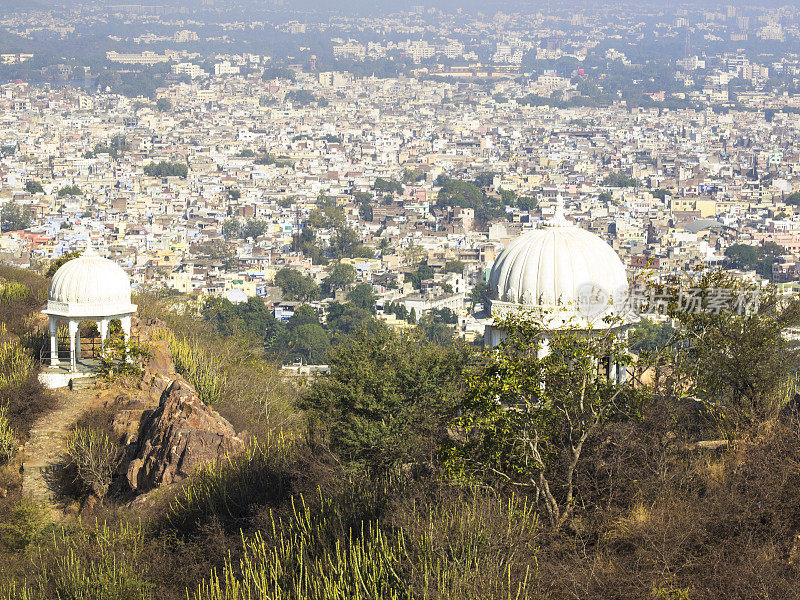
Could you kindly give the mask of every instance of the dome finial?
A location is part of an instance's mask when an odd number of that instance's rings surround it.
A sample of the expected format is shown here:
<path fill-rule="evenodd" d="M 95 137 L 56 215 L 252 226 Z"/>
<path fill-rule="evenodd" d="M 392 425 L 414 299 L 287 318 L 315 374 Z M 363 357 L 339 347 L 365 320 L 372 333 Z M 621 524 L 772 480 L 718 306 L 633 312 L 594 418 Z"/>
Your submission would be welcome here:
<path fill-rule="evenodd" d="M 563 196 L 560 192 L 557 197 L 557 202 L 554 215 L 546 224 L 553 227 L 562 227 L 572 225 L 565 217 L 565 208 Z"/>
<path fill-rule="evenodd" d="M 98 256 L 98 254 L 94 247 L 92 243 L 91 236 L 87 235 L 86 247 L 81 256 Z"/>

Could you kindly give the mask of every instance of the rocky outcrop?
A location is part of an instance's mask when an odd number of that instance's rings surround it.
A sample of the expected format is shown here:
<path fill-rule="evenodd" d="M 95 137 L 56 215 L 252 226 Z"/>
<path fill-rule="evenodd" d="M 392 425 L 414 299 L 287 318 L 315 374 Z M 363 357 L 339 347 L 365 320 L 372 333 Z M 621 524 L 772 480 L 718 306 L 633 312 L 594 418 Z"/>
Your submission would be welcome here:
<path fill-rule="evenodd" d="M 186 478 L 202 465 L 239 453 L 244 449 L 244 442 L 225 419 L 202 403 L 193 387 L 178 375 L 163 391 L 157 408 L 151 412 L 145 412 L 138 428 L 137 440 L 128 446 L 123 467 L 128 484 L 136 492 L 145 492 L 158 486 L 171 484 Z M 124 430 L 129 423 L 119 422 L 120 428 Z"/>
<path fill-rule="evenodd" d="M 155 340 L 150 342 L 151 351 L 149 359 L 144 366 L 140 389 L 146 392 L 146 397 L 142 399 L 147 407 L 154 407 L 159 403 L 163 393 L 172 382 L 178 377 L 172 359 L 169 347 L 169 343 L 165 340 Z"/>

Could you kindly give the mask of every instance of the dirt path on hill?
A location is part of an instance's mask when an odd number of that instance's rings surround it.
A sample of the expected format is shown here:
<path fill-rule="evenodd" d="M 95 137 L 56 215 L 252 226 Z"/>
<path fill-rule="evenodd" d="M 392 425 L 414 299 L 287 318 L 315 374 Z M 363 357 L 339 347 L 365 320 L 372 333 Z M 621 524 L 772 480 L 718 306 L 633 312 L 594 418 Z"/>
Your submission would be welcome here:
<path fill-rule="evenodd" d="M 90 408 L 102 402 L 98 396 L 98 391 L 94 389 L 72 390 L 62 388 L 55 391 L 60 401 L 59 408 L 41 417 L 35 422 L 30 431 L 30 436 L 24 447 L 24 471 L 22 475 L 22 490 L 25 495 L 49 507 L 55 517 L 64 509 L 57 494 L 58 484 L 59 466 L 63 464 L 66 445 L 66 438 L 71 426 Z"/>

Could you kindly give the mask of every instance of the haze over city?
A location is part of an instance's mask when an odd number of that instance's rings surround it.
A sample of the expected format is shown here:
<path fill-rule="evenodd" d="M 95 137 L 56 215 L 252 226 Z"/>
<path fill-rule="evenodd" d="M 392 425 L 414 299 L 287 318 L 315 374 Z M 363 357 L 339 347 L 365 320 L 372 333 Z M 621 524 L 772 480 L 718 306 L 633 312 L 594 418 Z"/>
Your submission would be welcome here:
<path fill-rule="evenodd" d="M 341 0 L 65 2 L 2 0 L 0 4 L 0 600 L 342 600 L 481 599 L 792 600 L 800 596 L 800 8 L 788 2 Z"/>

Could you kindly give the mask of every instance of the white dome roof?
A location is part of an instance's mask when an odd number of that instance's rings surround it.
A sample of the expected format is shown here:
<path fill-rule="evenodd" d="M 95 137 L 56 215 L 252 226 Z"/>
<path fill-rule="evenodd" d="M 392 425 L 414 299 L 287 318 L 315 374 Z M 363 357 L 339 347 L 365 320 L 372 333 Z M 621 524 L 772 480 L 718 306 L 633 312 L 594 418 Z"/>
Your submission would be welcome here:
<path fill-rule="evenodd" d="M 585 230 L 570 225 L 546 228 L 524 234 L 508 245 L 498 257 L 493 266 L 490 277 L 490 286 L 498 300 L 509 303 L 549 307 L 576 303 L 589 285 L 604 291 L 609 295 L 623 293 L 627 290 L 628 285 L 625 267 L 613 249 L 599 237 Z"/>
<path fill-rule="evenodd" d="M 69 261 L 60 267 L 53 276 L 50 287 L 47 313 L 72 314 L 84 314 L 88 316 L 99 316 L 115 314 L 122 314 L 135 311 L 136 307 L 131 304 L 131 287 L 129 277 L 121 267 L 112 261 L 99 256 L 90 245 L 81 256 Z"/>

